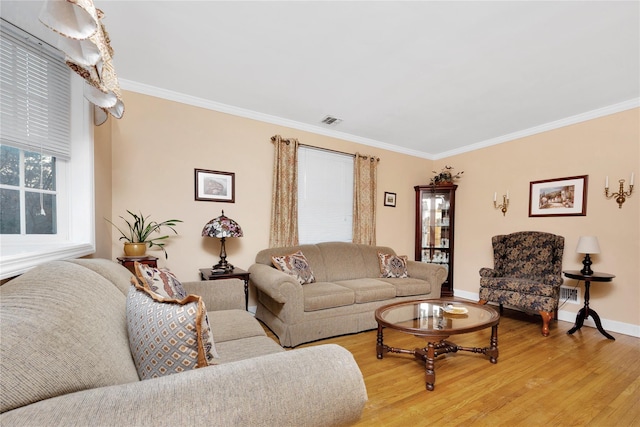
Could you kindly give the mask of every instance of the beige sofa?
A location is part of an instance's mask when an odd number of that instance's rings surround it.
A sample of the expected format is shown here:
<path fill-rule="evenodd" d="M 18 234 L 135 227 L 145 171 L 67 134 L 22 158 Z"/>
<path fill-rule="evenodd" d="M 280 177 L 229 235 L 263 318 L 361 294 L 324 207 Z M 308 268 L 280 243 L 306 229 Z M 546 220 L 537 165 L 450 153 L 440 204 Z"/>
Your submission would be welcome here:
<path fill-rule="evenodd" d="M 284 347 L 293 347 L 303 343 L 334 336 L 359 332 L 377 328 L 374 313 L 377 308 L 389 303 L 418 298 L 439 298 L 442 284 L 447 276 L 447 269 L 440 265 L 407 261 L 408 278 L 382 278 L 377 252 L 395 254 L 392 248 L 337 242 L 329 242 L 312 245 L 265 249 L 257 254 L 255 262 L 250 268 L 251 280 L 257 291 L 257 304 L 256 317 L 269 327 L 278 337 Z M 314 283 L 301 285 L 294 277 L 275 268 L 271 257 L 291 254 L 299 250 L 302 252 L 309 264 L 316 279 Z"/>
<path fill-rule="evenodd" d="M 287 352 L 266 335 L 262 327 L 244 308 L 243 283 L 233 281 L 184 283 L 186 291 L 201 293 L 206 303 L 217 350 L 220 356 L 219 364 L 140 382 L 129 348 L 125 307 L 131 274 L 124 267 L 108 260 L 57 261 L 34 269 L 0 286 L 0 426 L 155 426 L 159 425 L 204 426 L 306 426 L 344 425 L 359 419 L 367 397 L 361 373 L 351 354 L 337 345 L 324 345 Z"/>

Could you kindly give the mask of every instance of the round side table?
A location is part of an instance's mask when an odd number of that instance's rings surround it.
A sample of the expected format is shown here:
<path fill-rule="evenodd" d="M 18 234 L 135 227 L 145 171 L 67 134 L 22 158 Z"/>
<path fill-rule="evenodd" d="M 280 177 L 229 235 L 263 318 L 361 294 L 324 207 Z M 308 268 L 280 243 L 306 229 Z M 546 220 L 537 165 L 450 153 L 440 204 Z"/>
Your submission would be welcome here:
<path fill-rule="evenodd" d="M 595 322 L 598 330 L 608 339 L 615 340 L 613 336 L 609 334 L 603 329 L 600 318 L 596 312 L 589 307 L 590 289 L 590 282 L 611 282 L 615 275 L 606 273 L 601 273 L 595 272 L 591 275 L 584 275 L 578 270 L 568 270 L 563 272 L 567 278 L 578 280 L 583 280 L 585 283 L 584 307 L 579 310 L 574 326 L 566 334 L 572 334 L 578 330 L 583 326 L 584 320 L 591 316 Z"/>

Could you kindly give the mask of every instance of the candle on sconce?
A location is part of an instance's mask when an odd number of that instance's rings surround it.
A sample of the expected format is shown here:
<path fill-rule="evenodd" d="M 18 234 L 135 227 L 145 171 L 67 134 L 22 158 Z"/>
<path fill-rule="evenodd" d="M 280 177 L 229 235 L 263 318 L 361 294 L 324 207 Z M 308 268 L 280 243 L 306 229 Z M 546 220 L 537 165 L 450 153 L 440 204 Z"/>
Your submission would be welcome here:
<path fill-rule="evenodd" d="M 494 199 L 493 199 L 495 203 L 497 200 L 497 194 L 498 193 L 494 192 Z"/>
<path fill-rule="evenodd" d="M 609 188 L 609 178 L 610 177 L 606 176 L 605 183 L 605 188 Z"/>
<path fill-rule="evenodd" d="M 506 199 L 509 200 L 509 192 L 507 189 L 506 195 Z"/>
<path fill-rule="evenodd" d="M 634 185 L 634 172 L 631 173 L 630 185 Z"/>

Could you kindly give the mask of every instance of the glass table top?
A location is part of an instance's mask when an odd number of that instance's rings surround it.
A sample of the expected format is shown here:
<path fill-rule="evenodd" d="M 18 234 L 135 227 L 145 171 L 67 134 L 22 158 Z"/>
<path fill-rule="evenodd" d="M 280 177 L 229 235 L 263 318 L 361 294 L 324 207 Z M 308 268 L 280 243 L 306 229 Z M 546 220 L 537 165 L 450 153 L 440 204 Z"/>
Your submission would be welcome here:
<path fill-rule="evenodd" d="M 376 310 L 375 317 L 379 325 L 415 334 L 428 336 L 437 335 L 449 335 L 470 332 L 498 324 L 500 316 L 496 310 L 489 306 L 464 301 L 448 300 L 421 300 L 409 301 L 387 305 Z"/>

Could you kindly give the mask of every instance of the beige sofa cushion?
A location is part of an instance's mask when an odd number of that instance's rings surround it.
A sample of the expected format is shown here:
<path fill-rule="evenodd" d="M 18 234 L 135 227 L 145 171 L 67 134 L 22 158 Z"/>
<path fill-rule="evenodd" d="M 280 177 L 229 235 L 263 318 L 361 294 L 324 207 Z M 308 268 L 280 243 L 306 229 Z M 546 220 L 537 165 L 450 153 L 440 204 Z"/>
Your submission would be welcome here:
<path fill-rule="evenodd" d="M 411 296 L 431 293 L 431 284 L 425 280 L 409 277 L 407 278 L 382 278 L 378 279 L 394 286 L 396 290 L 396 296 Z"/>
<path fill-rule="evenodd" d="M 100 387 L 139 381 L 129 348 L 124 307 L 126 298 L 119 288 L 99 274 L 79 265 L 62 261 L 57 261 L 29 271 L 0 287 L 0 334 L 2 341 L 0 357 L 0 392 L 1 412 L 64 394 Z"/>
<path fill-rule="evenodd" d="M 355 301 L 355 295 L 353 290 L 333 283 L 323 282 L 317 282 L 302 286 L 304 302 L 304 311 L 313 311 L 342 306 L 352 305 Z"/>
<path fill-rule="evenodd" d="M 363 303 L 383 300 L 395 298 L 396 294 L 396 288 L 392 285 L 377 279 L 365 278 L 335 282 L 339 285 L 353 290 L 355 295 L 355 303 Z"/>

